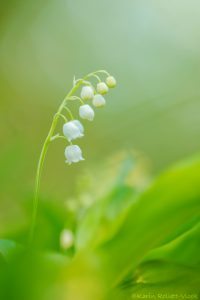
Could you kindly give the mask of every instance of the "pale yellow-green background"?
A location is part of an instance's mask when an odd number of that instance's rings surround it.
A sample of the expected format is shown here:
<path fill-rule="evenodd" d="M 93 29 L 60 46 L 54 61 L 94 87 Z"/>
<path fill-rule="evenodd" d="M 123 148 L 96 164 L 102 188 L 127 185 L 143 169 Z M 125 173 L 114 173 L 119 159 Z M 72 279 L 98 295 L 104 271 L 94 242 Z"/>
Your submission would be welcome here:
<path fill-rule="evenodd" d="M 77 174 L 87 172 L 95 176 L 99 166 L 115 153 L 135 149 L 142 152 L 151 161 L 152 171 L 157 172 L 177 160 L 199 151 L 200 143 L 200 91 L 199 87 L 200 77 L 200 4 L 198 0 L 156 0 L 124 0 L 78 1 L 74 0 L 50 1 L 11 0 L 13 1 L 2 1 L 0 16 L 0 118 L 0 205 L 1 231 L 8 230 L 14 216 L 19 216 L 22 223 L 27 221 L 23 219 L 24 214 L 22 203 L 31 202 L 37 161 L 40 149 L 51 122 L 52 116 L 60 102 L 72 85 L 73 75 L 79 77 L 93 70 L 105 68 L 117 78 L 118 86 L 107 96 L 107 108 L 97 111 L 95 121 L 91 123 L 84 122 L 86 129 L 85 137 L 78 142 L 83 151 L 86 162 L 69 167 L 64 162 L 64 141 L 58 141 L 51 147 L 45 166 L 41 191 L 42 195 L 59 201 L 73 195 L 76 185 Z"/>

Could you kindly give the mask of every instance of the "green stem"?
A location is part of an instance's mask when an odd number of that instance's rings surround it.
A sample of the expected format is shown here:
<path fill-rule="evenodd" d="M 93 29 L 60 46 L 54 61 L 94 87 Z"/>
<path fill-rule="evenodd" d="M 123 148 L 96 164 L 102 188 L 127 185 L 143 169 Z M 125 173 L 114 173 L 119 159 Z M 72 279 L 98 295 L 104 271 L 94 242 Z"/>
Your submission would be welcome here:
<path fill-rule="evenodd" d="M 59 107 L 57 112 L 54 117 L 48 134 L 43 145 L 38 164 L 37 168 L 35 186 L 35 191 L 33 205 L 33 209 L 31 226 L 29 238 L 29 244 L 31 244 L 33 240 L 36 223 L 37 213 L 39 198 L 39 194 L 40 182 L 43 166 L 44 160 L 50 143 L 60 115 L 66 103 L 67 98 L 68 98 L 73 95 L 83 82 L 81 80 L 77 85 L 73 87 L 64 99 L 60 106 Z"/>
<path fill-rule="evenodd" d="M 59 118 L 62 114 L 62 110 L 63 110 L 66 104 L 66 102 L 77 90 L 84 82 L 87 78 L 91 77 L 94 74 L 99 72 L 101 73 L 108 72 L 104 71 L 100 70 L 101 71 L 96 71 L 85 76 L 84 78 L 77 82 L 77 83 L 70 91 L 66 96 L 59 107 L 58 110 L 54 116 L 53 121 L 52 123 L 48 134 L 43 145 L 40 156 L 37 168 L 35 186 L 35 191 L 33 204 L 33 208 L 32 219 L 29 237 L 29 245 L 32 244 L 33 239 L 35 230 L 36 223 L 37 213 L 39 198 L 39 192 L 41 176 L 44 162 L 47 151 L 50 143 L 51 143 L 51 139 L 53 135 Z"/>
<path fill-rule="evenodd" d="M 59 118 L 59 116 L 63 118 L 63 119 L 67 124 L 68 121 L 66 117 L 62 114 L 60 113 L 56 113 L 56 116 L 57 114 Z"/>
<path fill-rule="evenodd" d="M 73 115 L 69 108 L 65 106 L 63 108 L 67 111 L 72 121 L 74 119 Z"/>
<path fill-rule="evenodd" d="M 107 76 L 111 76 L 110 75 L 107 71 L 103 70 L 100 70 L 93 72 L 93 74 L 100 73 L 106 74 Z"/>
<path fill-rule="evenodd" d="M 62 136 L 58 134 L 56 135 L 51 138 L 51 142 L 57 139 L 63 139 L 68 142 L 67 138 L 64 136 Z"/>
<path fill-rule="evenodd" d="M 77 96 L 73 96 L 67 99 L 72 100 L 79 100 L 83 106 L 85 104 L 84 101 L 79 97 Z"/>
<path fill-rule="evenodd" d="M 95 74 L 91 74 L 90 78 L 91 77 L 93 77 L 97 79 L 99 83 L 100 81 L 101 83 L 101 80 L 99 76 Z"/>

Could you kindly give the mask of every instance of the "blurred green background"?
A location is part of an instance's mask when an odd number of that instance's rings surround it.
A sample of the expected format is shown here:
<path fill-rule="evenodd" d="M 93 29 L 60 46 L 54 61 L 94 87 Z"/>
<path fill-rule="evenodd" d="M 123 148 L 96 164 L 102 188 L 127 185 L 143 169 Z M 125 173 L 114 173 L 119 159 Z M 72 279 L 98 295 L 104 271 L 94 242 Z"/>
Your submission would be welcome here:
<path fill-rule="evenodd" d="M 200 103 L 199 99 L 200 47 L 199 31 L 200 27 L 200 4 L 198 0 L 173 0 L 165 1 L 141 0 L 107 1 L 77 0 L 47 1 L 13 0 L 1 2 L 0 19 L 0 136 L 1 143 L 0 152 L 0 234 L 5 237 L 9 232 L 25 226 L 29 221 L 24 207 L 31 205 L 37 161 L 43 141 L 51 123 L 52 116 L 66 93 L 71 88 L 73 76 L 80 77 L 87 73 L 97 69 L 106 69 L 117 78 L 118 86 L 107 96 L 107 107 L 103 110 L 99 110 L 93 123 L 85 123 L 86 137 L 78 142 L 83 151 L 86 162 L 68 167 L 64 162 L 64 144 L 61 140 L 54 143 L 48 153 L 42 180 L 41 195 L 56 201 L 63 201 L 68 197 L 76 197 L 79 175 L 89 173 L 95 178 L 97 168 L 103 164 L 111 169 L 112 165 L 107 163 L 107 159 L 119 152 L 136 150 L 143 153 L 149 160 L 154 174 L 173 162 L 198 151 L 200 146 Z M 99 185 L 105 184 L 99 181 Z"/>

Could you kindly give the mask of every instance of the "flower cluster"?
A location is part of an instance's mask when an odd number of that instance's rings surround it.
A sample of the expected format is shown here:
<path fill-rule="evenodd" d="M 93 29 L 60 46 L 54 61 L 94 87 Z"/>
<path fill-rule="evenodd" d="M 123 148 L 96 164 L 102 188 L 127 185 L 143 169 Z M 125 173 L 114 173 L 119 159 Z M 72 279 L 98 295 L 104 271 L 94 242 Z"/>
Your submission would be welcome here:
<path fill-rule="evenodd" d="M 33 211 L 32 220 L 29 239 L 29 243 L 32 243 L 34 234 L 36 221 L 38 202 L 39 198 L 38 198 L 41 175 L 43 165 L 48 148 L 51 142 L 58 138 L 65 139 L 71 144 L 65 148 L 65 156 L 67 164 L 76 163 L 84 159 L 82 155 L 82 151 L 78 145 L 72 144 L 72 141 L 84 137 L 84 128 L 81 122 L 73 117 L 71 110 L 67 106 L 68 101 L 73 100 L 78 100 L 82 103 L 79 108 L 79 114 L 80 118 L 90 121 L 93 121 L 95 114 L 91 104 L 85 103 L 90 100 L 95 108 L 103 107 L 106 103 L 104 96 L 109 90 L 109 88 L 114 88 L 116 85 L 116 79 L 104 70 L 100 70 L 88 74 L 82 79 L 73 80 L 73 86 L 61 103 L 53 118 L 53 120 L 46 138 L 42 147 L 38 163 L 36 175 L 35 191 Z M 73 242 L 73 237 L 68 231 L 64 231 L 63 235 L 61 235 L 61 240 L 64 248 L 68 248 Z M 63 126 L 63 135 L 58 134 L 54 134 L 58 121 L 62 117 L 65 122 Z M 95 87 L 89 80 L 92 78 L 99 81 Z M 104 83 L 98 75 L 106 75 L 106 79 Z M 82 86 L 80 96 L 74 94 L 79 90 L 79 89 Z M 64 112 L 64 110 L 70 116 L 70 121 Z"/>
<path fill-rule="evenodd" d="M 116 81 L 114 77 L 109 75 L 106 71 L 102 70 L 92 73 L 88 74 L 85 78 L 76 80 L 74 80 L 74 89 L 76 90 L 80 85 L 81 89 L 80 96 L 75 95 L 72 93 L 66 98 L 66 102 L 69 100 L 79 100 L 81 104 L 79 108 L 79 117 L 84 120 L 93 121 L 95 114 L 93 107 L 98 108 L 105 106 L 106 102 L 104 95 L 109 92 L 109 88 L 114 88 L 116 85 Z M 72 141 L 83 137 L 84 135 L 84 128 L 80 120 L 74 118 L 71 112 L 64 102 L 64 105 L 59 113 L 59 115 L 63 117 L 65 121 L 63 128 L 63 136 L 57 135 L 55 137 L 61 137 L 67 139 L 71 144 L 65 148 L 65 154 L 66 162 L 69 164 L 78 162 L 84 159 L 82 155 L 82 151 L 78 145 L 72 144 Z M 62 113 L 61 115 L 62 109 L 66 109 L 70 115 L 71 120 L 69 122 L 66 118 Z M 107 75 L 105 82 L 102 81 L 98 75 L 99 72 Z M 88 80 L 92 77 L 98 80 L 96 87 Z"/>

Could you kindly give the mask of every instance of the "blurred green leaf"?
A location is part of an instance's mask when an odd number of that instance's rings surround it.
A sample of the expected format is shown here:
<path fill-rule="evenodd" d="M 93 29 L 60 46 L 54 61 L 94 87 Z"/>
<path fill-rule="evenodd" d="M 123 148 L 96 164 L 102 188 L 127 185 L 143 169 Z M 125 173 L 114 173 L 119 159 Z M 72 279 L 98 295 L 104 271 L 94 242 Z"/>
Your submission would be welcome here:
<path fill-rule="evenodd" d="M 105 268 L 105 274 L 114 282 L 121 279 L 133 268 L 138 265 L 146 254 L 151 250 L 164 244 L 167 239 L 192 218 L 199 215 L 200 201 L 200 191 L 199 187 L 200 177 L 200 161 L 198 157 L 183 163 L 176 166 L 160 176 L 150 187 L 147 191 L 143 193 L 133 205 L 124 223 L 114 238 L 107 242 L 97 250 L 98 254 L 102 256 L 103 264 Z"/>
<path fill-rule="evenodd" d="M 132 156 L 127 156 L 120 162 L 120 166 L 117 173 L 113 175 L 113 184 L 106 194 L 100 198 L 88 209 L 83 217 L 80 221 L 77 228 L 76 239 L 76 246 L 79 250 L 86 247 L 90 246 L 94 246 L 101 243 L 110 238 L 116 233 L 123 221 L 127 213 L 128 209 L 131 205 L 134 200 L 134 196 L 138 193 L 136 188 L 130 187 L 125 183 L 128 175 L 134 170 L 137 164 L 135 160 Z"/>
<path fill-rule="evenodd" d="M 134 192 L 133 188 L 126 186 L 116 186 L 109 194 L 102 199 L 99 199 L 88 211 L 83 219 L 79 225 L 76 237 L 76 245 L 78 249 L 80 249 L 97 244 L 111 238 L 115 233 L 126 216 L 127 210 L 130 205 L 134 200 L 133 196 Z"/>
<path fill-rule="evenodd" d="M 200 221 L 198 224 L 191 229 L 187 231 L 172 241 L 168 243 L 161 247 L 155 249 L 151 251 L 145 256 L 144 261 L 148 261 L 157 259 L 169 261 L 184 265 L 190 267 L 194 267 L 200 265 L 200 258 L 199 254 L 200 244 Z"/>
<path fill-rule="evenodd" d="M 175 239 L 164 246 L 154 249 L 147 254 L 140 265 L 137 266 L 133 273 L 126 278 L 120 285 L 118 291 L 119 293 L 118 298 L 121 296 L 123 300 L 125 295 L 129 297 L 136 292 L 141 295 L 146 292 L 152 293 L 156 295 L 163 293 L 187 292 L 194 293 L 199 291 L 200 281 L 200 258 L 199 254 L 200 244 L 200 222 L 198 224 Z"/>
<path fill-rule="evenodd" d="M 196 300 L 199 292 L 200 280 L 200 268 L 192 268 L 185 266 L 173 263 L 160 260 L 154 260 L 139 265 L 131 277 L 127 278 L 115 292 L 112 299 L 118 300 L 121 299 L 125 300 L 132 299 L 138 299 L 147 295 L 151 295 L 155 299 L 159 299 L 164 294 L 166 299 L 170 299 L 170 294 L 177 294 L 177 299 L 182 299 L 181 295 L 186 294 L 196 295 Z"/>

